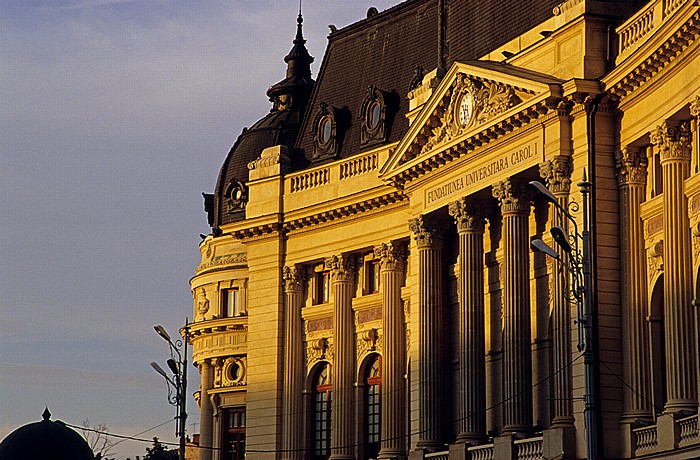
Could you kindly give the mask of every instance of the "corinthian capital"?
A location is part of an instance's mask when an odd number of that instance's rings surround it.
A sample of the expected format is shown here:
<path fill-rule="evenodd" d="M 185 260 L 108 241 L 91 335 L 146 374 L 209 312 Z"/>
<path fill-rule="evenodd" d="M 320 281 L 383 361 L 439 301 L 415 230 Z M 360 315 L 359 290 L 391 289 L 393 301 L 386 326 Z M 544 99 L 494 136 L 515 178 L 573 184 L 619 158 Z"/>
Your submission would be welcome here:
<path fill-rule="evenodd" d="M 644 149 L 625 147 L 616 153 L 617 178 L 620 185 L 624 185 L 632 183 L 638 183 L 643 184 L 646 182 L 648 159 Z"/>
<path fill-rule="evenodd" d="M 531 197 L 531 193 L 522 182 L 508 179 L 493 185 L 493 194 L 494 198 L 498 199 L 501 207 L 502 214 L 509 213 L 526 213 L 530 211 Z"/>
<path fill-rule="evenodd" d="M 305 278 L 305 274 L 303 270 L 295 267 L 291 267 L 285 266 L 283 269 L 283 279 L 286 292 L 299 292 L 303 291 L 303 285 Z"/>
<path fill-rule="evenodd" d="M 354 256 L 346 255 L 336 256 L 329 257 L 325 261 L 325 268 L 330 271 L 333 281 L 342 282 L 350 282 L 354 280 L 356 263 Z"/>
<path fill-rule="evenodd" d="M 483 204 L 473 199 L 469 199 L 463 197 L 449 204 L 448 209 L 449 214 L 455 219 L 458 231 L 477 232 L 484 232 L 486 209 Z"/>
<path fill-rule="evenodd" d="M 445 226 L 442 222 L 431 220 L 420 216 L 417 218 L 409 220 L 409 230 L 414 233 L 414 237 L 418 246 L 428 246 L 439 247 L 442 245 Z"/>
<path fill-rule="evenodd" d="M 407 252 L 404 244 L 382 243 L 382 244 L 374 247 L 374 256 L 380 259 L 381 270 L 391 270 L 402 271 L 405 269 Z"/>
<path fill-rule="evenodd" d="M 555 194 L 568 194 L 571 186 L 571 175 L 573 171 L 573 160 L 568 156 L 558 156 L 539 164 L 540 176 L 545 180 L 550 191 Z"/>
<path fill-rule="evenodd" d="M 658 145 L 661 161 L 677 159 L 690 159 L 692 150 L 689 122 L 683 122 L 677 125 L 665 121 L 655 129 L 650 135 L 652 144 Z"/>

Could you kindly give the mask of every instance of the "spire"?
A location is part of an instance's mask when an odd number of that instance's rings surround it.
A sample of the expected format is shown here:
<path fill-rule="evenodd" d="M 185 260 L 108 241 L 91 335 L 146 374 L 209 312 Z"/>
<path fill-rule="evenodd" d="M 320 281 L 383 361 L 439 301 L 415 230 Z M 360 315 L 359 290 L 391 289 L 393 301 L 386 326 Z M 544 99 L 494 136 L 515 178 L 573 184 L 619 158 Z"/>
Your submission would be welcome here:
<path fill-rule="evenodd" d="M 289 53 L 285 56 L 284 61 L 288 64 L 287 73 L 287 77 L 310 77 L 310 65 L 313 61 L 313 57 L 310 56 L 305 46 L 306 41 L 303 36 L 303 17 L 300 9 L 297 19 L 297 30 L 295 39 L 293 41 L 293 46 Z"/>
<path fill-rule="evenodd" d="M 45 409 L 43 413 L 42 412 L 42 417 L 44 421 L 49 421 L 51 414 L 47 407 L 45 407 Z"/>

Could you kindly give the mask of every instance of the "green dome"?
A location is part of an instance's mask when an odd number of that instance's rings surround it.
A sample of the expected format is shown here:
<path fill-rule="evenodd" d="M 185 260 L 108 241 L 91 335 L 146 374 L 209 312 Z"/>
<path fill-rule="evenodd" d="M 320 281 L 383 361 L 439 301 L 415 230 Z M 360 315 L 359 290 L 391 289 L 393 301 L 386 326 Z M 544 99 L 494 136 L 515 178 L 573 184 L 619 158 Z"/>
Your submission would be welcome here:
<path fill-rule="evenodd" d="M 41 460 L 45 459 L 60 460 L 94 460 L 94 456 L 89 446 L 83 437 L 60 421 L 49 421 L 51 415 L 47 408 L 43 414 L 43 420 L 25 425 L 17 429 L 6 437 L 0 444 L 0 460 Z"/>

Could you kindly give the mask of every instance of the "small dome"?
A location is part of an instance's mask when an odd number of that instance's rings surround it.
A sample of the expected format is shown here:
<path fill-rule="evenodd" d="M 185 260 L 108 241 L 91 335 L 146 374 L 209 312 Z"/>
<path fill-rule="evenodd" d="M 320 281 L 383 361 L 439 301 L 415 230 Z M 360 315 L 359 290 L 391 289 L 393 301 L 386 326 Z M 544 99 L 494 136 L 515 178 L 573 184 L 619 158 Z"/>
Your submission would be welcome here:
<path fill-rule="evenodd" d="M 0 460 L 41 460 L 45 459 L 60 460 L 94 460 L 94 456 L 89 446 L 83 437 L 60 421 L 49 421 L 51 415 L 47 408 L 43 415 L 44 420 L 25 425 L 17 429 L 6 437 L 0 444 Z"/>

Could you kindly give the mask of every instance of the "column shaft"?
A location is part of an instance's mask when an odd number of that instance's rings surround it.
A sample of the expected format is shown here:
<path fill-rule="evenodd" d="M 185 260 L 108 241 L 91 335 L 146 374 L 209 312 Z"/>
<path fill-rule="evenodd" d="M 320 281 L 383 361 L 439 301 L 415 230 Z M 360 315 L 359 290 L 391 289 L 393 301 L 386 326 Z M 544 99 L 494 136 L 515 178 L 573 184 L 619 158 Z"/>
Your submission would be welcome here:
<path fill-rule="evenodd" d="M 485 347 L 484 290 L 484 252 L 483 245 L 484 227 L 483 210 L 474 202 L 463 198 L 449 205 L 449 213 L 456 219 L 459 242 L 459 286 L 458 290 L 459 312 L 459 410 L 458 414 L 459 426 L 458 442 L 478 443 L 486 438 L 486 405 Z"/>
<path fill-rule="evenodd" d="M 663 251 L 664 261 L 664 307 L 667 397 L 665 412 L 677 412 L 683 410 L 695 410 L 697 406 L 697 388 L 695 363 L 693 310 L 691 305 L 692 297 L 691 257 L 692 251 L 687 210 L 687 199 L 684 193 L 684 180 L 689 177 L 691 148 L 689 134 L 689 127 L 685 124 L 674 127 L 665 122 L 652 136 L 652 141 L 659 146 L 663 177 L 664 233 Z"/>
<path fill-rule="evenodd" d="M 303 409 L 304 371 L 305 365 L 302 338 L 302 327 L 301 310 L 303 299 L 303 282 L 304 278 L 302 269 L 285 267 L 283 274 L 286 296 L 284 374 L 283 401 L 283 424 L 282 455 L 283 459 L 298 460 L 303 458 L 304 439 L 302 425 L 298 422 L 302 417 Z"/>
<path fill-rule="evenodd" d="M 504 280 L 503 295 L 504 348 L 503 352 L 504 362 L 504 432 L 508 433 L 529 432 L 532 425 L 532 393 L 531 340 L 529 270 L 529 201 L 523 186 L 514 186 L 507 180 L 494 186 L 494 197 L 499 198 L 503 219 L 503 276 Z"/>
<path fill-rule="evenodd" d="M 552 289 L 552 331 L 553 345 L 552 356 L 554 367 L 553 388 L 554 398 L 552 424 L 552 428 L 567 427 L 573 427 L 572 371 L 570 365 L 572 358 L 571 333 L 572 329 L 569 273 L 560 265 L 570 263 L 567 254 L 562 254 L 561 264 L 554 262 L 551 275 Z M 546 179 L 547 185 L 557 199 L 558 204 L 564 209 L 568 209 L 569 196 L 573 166 L 571 158 L 567 156 L 558 156 L 540 165 L 540 175 Z M 550 220 L 554 226 L 560 226 L 568 235 L 569 229 L 569 222 L 556 207 L 551 206 L 550 213 Z"/>
<path fill-rule="evenodd" d="M 354 379 L 355 361 L 352 300 L 354 290 L 355 272 L 354 258 L 346 256 L 334 256 L 326 260 L 326 267 L 331 270 L 332 284 L 334 295 L 334 361 L 332 369 L 332 379 L 333 391 L 332 395 L 331 446 L 331 459 L 355 459 L 354 417 L 355 413 L 354 397 Z"/>
<path fill-rule="evenodd" d="M 209 393 L 209 391 L 213 386 L 213 368 L 210 360 L 204 360 L 201 364 L 200 420 L 200 447 L 200 460 L 211 460 L 213 456 L 213 409 Z"/>
<path fill-rule="evenodd" d="M 419 385 L 419 429 L 417 447 L 429 450 L 443 448 L 440 433 L 440 425 L 444 422 L 440 413 L 442 387 L 440 383 L 442 366 L 440 324 L 440 317 L 443 306 L 442 277 L 442 241 L 443 227 L 435 222 L 428 221 L 422 217 L 410 221 L 410 230 L 414 231 L 419 260 L 419 326 L 418 349 Z"/>
<path fill-rule="evenodd" d="M 651 416 L 651 400 L 649 350 L 648 343 L 646 265 L 644 244 L 643 225 L 640 215 L 640 205 L 645 199 L 645 187 L 648 162 L 645 151 L 628 148 L 618 153 L 617 162 L 620 197 L 621 249 L 622 287 L 621 292 L 622 301 L 623 345 L 623 378 L 628 385 L 623 386 L 623 422 L 632 423 L 637 419 Z"/>
<path fill-rule="evenodd" d="M 378 459 L 405 459 L 406 431 L 406 384 L 404 378 L 406 371 L 405 323 L 401 295 L 401 288 L 404 284 L 406 251 L 404 246 L 388 243 L 374 248 L 375 256 L 380 258 L 380 268 L 382 300 L 382 315 L 383 319 L 382 334 L 384 341 L 382 359 L 381 414 L 381 448 Z"/>

